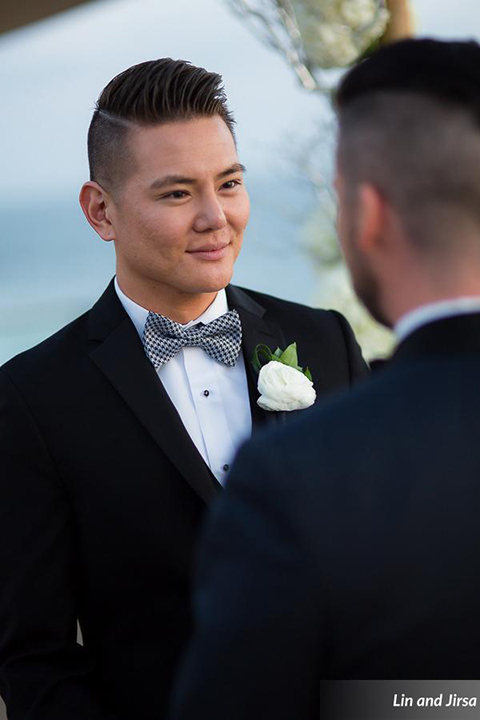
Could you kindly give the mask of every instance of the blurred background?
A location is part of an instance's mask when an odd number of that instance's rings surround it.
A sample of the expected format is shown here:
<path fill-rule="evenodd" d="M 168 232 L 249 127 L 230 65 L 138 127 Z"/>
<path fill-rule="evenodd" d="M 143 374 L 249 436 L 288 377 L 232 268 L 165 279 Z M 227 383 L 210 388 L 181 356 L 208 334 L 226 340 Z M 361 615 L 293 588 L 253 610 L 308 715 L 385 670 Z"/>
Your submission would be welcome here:
<path fill-rule="evenodd" d="M 53 11 L 56 5 L 77 5 L 38 21 L 40 2 L 6 3 L 0 9 L 0 86 L 2 90 L 2 111 L 0 115 L 0 363 L 36 343 L 90 307 L 114 274 L 114 249 L 96 236 L 84 219 L 77 200 L 80 187 L 87 177 L 86 135 L 95 100 L 107 81 L 130 65 L 162 56 L 185 59 L 223 75 L 230 103 L 237 120 L 240 160 L 248 167 L 247 182 L 252 202 L 252 216 L 234 278 L 236 283 L 299 302 L 344 309 L 362 333 L 355 306 L 346 307 L 334 277 L 338 271 L 338 252 L 328 244 L 335 241 L 330 229 L 325 229 L 325 209 L 319 206 L 318 188 L 324 182 L 328 185 L 332 159 L 334 127 L 319 94 L 307 92 L 281 54 L 262 42 L 227 0 L 94 0 L 80 4 L 47 0 Z M 447 38 L 480 38 L 480 3 L 476 0 L 441 3 L 436 0 L 411 0 L 417 34 Z M 390 341 L 370 327 L 364 338 L 368 356 L 382 355 Z M 311 150 L 315 141 L 321 152 Z"/>
<path fill-rule="evenodd" d="M 303 89 L 285 59 L 259 39 L 225 0 L 92 0 L 36 22 L 9 30 L 11 24 L 22 22 L 21 8 L 28 17 L 28 1 L 13 11 L 0 10 L 0 81 L 3 111 L 0 115 L 0 363 L 38 342 L 91 306 L 114 274 L 113 248 L 99 239 L 85 222 L 77 201 L 79 188 L 87 177 L 86 134 L 96 97 L 115 74 L 135 63 L 162 56 L 186 59 L 223 75 L 230 103 L 237 119 L 240 159 L 247 167 L 247 184 L 252 200 L 252 216 L 234 278 L 236 283 L 304 303 L 332 307 L 338 306 L 316 246 L 318 202 L 308 166 L 312 138 L 325 120 L 319 96 Z M 454 4 L 428 0 L 412 0 L 417 34 L 450 37 L 480 36 L 480 3 L 476 0 L 459 0 Z M 331 144 L 323 128 L 319 143 L 325 142 L 325 168 L 331 160 Z M 381 353 L 383 343 L 374 341 L 367 354 Z M 41 3 L 31 3 L 33 17 Z"/>

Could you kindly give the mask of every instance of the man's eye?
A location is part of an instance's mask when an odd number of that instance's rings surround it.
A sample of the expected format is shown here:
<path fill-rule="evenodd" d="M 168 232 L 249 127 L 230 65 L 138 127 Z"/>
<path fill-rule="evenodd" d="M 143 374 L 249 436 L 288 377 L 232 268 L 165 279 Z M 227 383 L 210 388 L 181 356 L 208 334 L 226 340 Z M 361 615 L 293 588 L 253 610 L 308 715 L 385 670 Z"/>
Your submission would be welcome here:
<path fill-rule="evenodd" d="M 242 184 L 240 180 L 230 180 L 228 181 L 222 185 L 222 188 L 228 190 L 233 188 Z"/>
<path fill-rule="evenodd" d="M 179 191 L 174 191 L 163 196 L 164 199 L 182 199 L 188 195 L 185 191 L 177 190 Z"/>

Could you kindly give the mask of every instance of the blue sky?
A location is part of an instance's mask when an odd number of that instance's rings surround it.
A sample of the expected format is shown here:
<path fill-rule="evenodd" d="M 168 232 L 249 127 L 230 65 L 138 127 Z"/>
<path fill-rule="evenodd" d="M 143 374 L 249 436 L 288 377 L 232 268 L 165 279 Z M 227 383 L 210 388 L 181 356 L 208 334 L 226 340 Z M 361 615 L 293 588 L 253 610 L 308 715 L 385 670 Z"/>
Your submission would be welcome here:
<path fill-rule="evenodd" d="M 75 193 L 87 175 L 85 147 L 86 132 L 96 97 L 111 77 L 132 64 L 160 56 L 183 58 L 223 74 L 231 106 L 237 118 L 241 160 L 255 172 L 279 172 L 281 155 L 298 139 L 309 136 L 321 110 L 320 98 L 308 94 L 300 88 L 292 72 L 280 56 L 260 42 L 222 0 L 99 0 L 0 38 L 0 82 L 3 98 L 3 112 L 0 116 L 0 151 L 2 159 L 0 178 L 0 201 L 27 201 L 31 198 L 54 198 Z M 436 0 L 413 0 L 419 33 L 441 37 L 480 37 L 480 3 L 476 0 L 459 0 L 452 4 Z"/>

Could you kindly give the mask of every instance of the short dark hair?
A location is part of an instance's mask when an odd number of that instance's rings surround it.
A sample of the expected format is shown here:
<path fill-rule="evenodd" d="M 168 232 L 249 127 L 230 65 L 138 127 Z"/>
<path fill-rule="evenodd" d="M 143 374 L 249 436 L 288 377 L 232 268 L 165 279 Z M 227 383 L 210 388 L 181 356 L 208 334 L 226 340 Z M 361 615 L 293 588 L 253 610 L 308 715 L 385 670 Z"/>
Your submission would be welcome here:
<path fill-rule="evenodd" d="M 412 240 L 425 248 L 431 243 L 439 243 L 439 234 L 446 236 L 460 219 L 480 225 L 480 67 L 480 45 L 474 41 L 449 42 L 426 39 L 408 39 L 383 47 L 361 62 L 344 76 L 335 97 L 340 129 L 338 163 L 348 185 L 353 186 L 363 181 L 373 183 L 395 206 Z"/>
<path fill-rule="evenodd" d="M 460 108 L 472 115 L 480 126 L 480 45 L 474 41 L 441 41 L 430 39 L 407 39 L 382 47 L 362 61 L 343 77 L 336 94 L 336 105 L 340 112 L 357 99 L 364 95 L 378 92 L 417 93 L 436 101 Z"/>
<path fill-rule="evenodd" d="M 130 131 L 137 126 L 153 126 L 170 122 L 185 121 L 200 117 L 221 116 L 235 140 L 233 115 L 228 108 L 221 76 L 182 60 L 162 59 L 144 62 L 131 67 L 113 78 L 103 90 L 97 102 L 88 133 L 88 155 L 90 171 L 90 179 L 113 191 L 121 185 L 131 165 L 127 139 Z"/>

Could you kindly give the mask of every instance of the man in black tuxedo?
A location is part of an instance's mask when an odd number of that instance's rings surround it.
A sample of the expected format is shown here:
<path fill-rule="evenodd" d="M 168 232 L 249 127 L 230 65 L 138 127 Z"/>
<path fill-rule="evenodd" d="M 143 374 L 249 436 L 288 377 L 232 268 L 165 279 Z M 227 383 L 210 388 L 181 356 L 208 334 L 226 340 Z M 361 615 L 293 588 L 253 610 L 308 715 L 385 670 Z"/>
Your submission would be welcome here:
<path fill-rule="evenodd" d="M 343 393 L 310 411 L 289 427 L 268 431 L 241 450 L 226 491 L 213 512 L 202 552 L 196 599 L 196 627 L 180 678 L 172 718 L 176 720 L 309 720 L 318 717 L 321 679 L 476 679 L 480 673 L 480 448 L 478 424 L 480 393 L 480 48 L 476 43 L 407 40 L 380 50 L 347 73 L 338 90 L 339 140 L 338 156 L 339 234 L 356 291 L 373 315 L 395 329 L 400 342 L 391 362 L 348 395 Z"/>
<path fill-rule="evenodd" d="M 248 215 L 248 200 L 220 76 L 183 62 L 165 59 L 137 65 L 112 80 L 102 93 L 89 130 L 90 181 L 83 186 L 80 199 L 86 217 L 102 239 L 116 244 L 116 278 L 91 310 L 40 345 L 7 363 L 0 371 L 0 427 L 2 471 L 0 486 L 0 688 L 11 720 L 160 720 L 164 715 L 173 672 L 190 627 L 189 602 L 192 560 L 198 528 L 207 506 L 216 498 L 238 445 L 266 421 L 284 421 L 288 413 L 265 412 L 257 404 L 258 393 L 250 359 L 258 342 L 282 348 L 297 340 L 301 362 L 310 367 L 318 397 L 361 376 L 366 368 L 347 322 L 337 313 L 315 310 L 229 285 Z M 77 618 L 83 634 L 83 646 L 76 642 Z"/>

